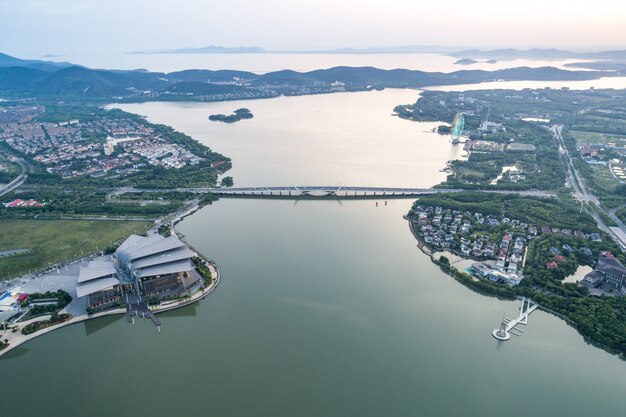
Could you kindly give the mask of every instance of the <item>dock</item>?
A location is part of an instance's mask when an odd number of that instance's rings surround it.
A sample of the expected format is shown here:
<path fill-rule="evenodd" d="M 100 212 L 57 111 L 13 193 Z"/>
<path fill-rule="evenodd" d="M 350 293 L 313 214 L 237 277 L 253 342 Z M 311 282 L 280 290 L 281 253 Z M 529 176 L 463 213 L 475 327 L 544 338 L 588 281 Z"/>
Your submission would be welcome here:
<path fill-rule="evenodd" d="M 161 323 L 160 321 L 149 308 L 145 300 L 141 296 L 137 296 L 133 294 L 126 294 L 126 298 L 127 302 L 126 307 L 126 317 L 129 323 L 134 323 L 134 317 L 142 318 L 146 319 L 150 319 L 157 328 L 160 328 Z"/>
<path fill-rule="evenodd" d="M 520 313 L 518 317 L 514 319 L 503 318 L 500 327 L 493 330 L 491 335 L 495 338 L 501 341 L 509 340 L 512 334 L 519 336 L 524 331 L 517 327 L 519 325 L 527 325 L 529 315 L 539 307 L 539 305 L 524 297 L 522 299 L 522 303 L 519 309 Z"/>

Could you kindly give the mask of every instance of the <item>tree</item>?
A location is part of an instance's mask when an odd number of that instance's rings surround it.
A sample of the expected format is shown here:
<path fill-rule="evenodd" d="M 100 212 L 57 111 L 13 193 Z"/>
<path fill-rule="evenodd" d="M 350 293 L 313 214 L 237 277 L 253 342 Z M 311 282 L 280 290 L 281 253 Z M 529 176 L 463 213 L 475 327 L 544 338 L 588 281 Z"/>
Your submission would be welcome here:
<path fill-rule="evenodd" d="M 234 184 L 233 178 L 231 176 L 227 176 L 223 178 L 222 178 L 221 182 L 222 186 L 227 187 L 232 187 Z"/>

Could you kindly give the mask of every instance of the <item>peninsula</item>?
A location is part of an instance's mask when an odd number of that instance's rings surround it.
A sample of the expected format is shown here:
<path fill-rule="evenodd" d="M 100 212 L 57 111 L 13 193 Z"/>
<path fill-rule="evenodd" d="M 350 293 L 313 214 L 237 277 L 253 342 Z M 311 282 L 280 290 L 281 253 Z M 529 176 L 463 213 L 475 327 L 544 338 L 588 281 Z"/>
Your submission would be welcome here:
<path fill-rule="evenodd" d="M 465 117 L 463 136 L 467 138 L 464 146 L 469 158 L 449 162 L 450 176 L 437 187 L 466 190 L 461 192 L 420 197 L 407 216 L 411 230 L 433 262 L 465 285 L 482 293 L 512 298 L 530 298 L 546 311 L 559 315 L 576 328 L 588 341 L 620 355 L 626 354 L 626 233 L 626 187 L 624 139 L 622 133 L 626 125 L 626 114 L 623 109 L 624 91 L 612 90 L 576 91 L 543 89 L 518 91 L 506 90 L 473 91 L 461 93 L 426 91 L 416 103 L 396 107 L 396 113 L 403 118 L 422 121 L 452 121 L 459 113 Z M 515 190 L 542 190 L 555 192 L 558 198 L 521 197 L 511 194 Z M 588 268 L 593 271 L 575 279 L 579 267 Z M 455 258 L 465 260 L 463 267 L 457 266 Z M 484 194 L 486 189 L 497 193 Z"/>

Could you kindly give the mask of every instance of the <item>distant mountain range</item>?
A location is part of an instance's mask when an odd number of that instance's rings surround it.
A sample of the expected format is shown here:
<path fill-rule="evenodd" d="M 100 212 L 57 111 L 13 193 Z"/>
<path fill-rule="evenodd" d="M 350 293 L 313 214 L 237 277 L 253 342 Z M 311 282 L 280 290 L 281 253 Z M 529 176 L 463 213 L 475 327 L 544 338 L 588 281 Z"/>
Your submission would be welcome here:
<path fill-rule="evenodd" d="M 591 59 L 614 60 L 626 60 L 626 50 L 603 51 L 597 52 L 576 52 L 551 48 L 543 49 L 538 48 L 525 50 L 511 49 L 499 49 L 491 50 L 469 49 L 461 47 L 455 47 L 431 45 L 410 45 L 404 46 L 357 48 L 313 49 L 271 50 L 256 46 L 246 47 L 230 47 L 212 46 L 192 48 L 167 49 L 131 52 L 131 54 L 395 54 L 428 53 L 442 54 L 464 59 L 496 59 L 500 60 L 523 59 Z"/>
<path fill-rule="evenodd" d="M 232 47 L 210 46 L 205 47 L 172 49 L 166 49 L 147 51 L 138 51 L 132 52 L 129 54 L 244 54 L 265 53 L 269 52 L 264 49 L 259 47 Z"/>
<path fill-rule="evenodd" d="M 626 60 L 626 50 L 603 51 L 597 52 L 577 52 L 555 49 L 530 49 L 526 50 L 508 49 L 484 50 L 472 49 L 448 53 L 448 55 L 459 58 L 474 59 L 497 59 L 501 60 L 514 59 L 591 59 L 614 60 Z"/>
<path fill-rule="evenodd" d="M 5 98 L 27 97 L 61 99 L 69 98 L 104 101 L 113 99 L 152 100 L 216 100 L 324 93 L 336 91 L 358 91 L 382 88 L 420 88 L 428 86 L 466 84 L 497 80 L 587 80 L 607 76 L 618 76 L 620 72 L 582 71 L 567 71 L 551 67 L 535 68 L 522 67 L 494 71 L 468 70 L 447 73 L 418 71 L 402 69 L 386 70 L 370 67 L 340 67 L 304 72 L 286 70 L 260 74 L 243 71 L 219 70 L 188 70 L 169 73 L 160 73 L 143 70 L 130 71 L 108 70 L 97 70 L 65 63 L 54 63 L 43 61 L 23 60 L 0 53 L 0 94 Z"/>
<path fill-rule="evenodd" d="M 57 62 L 37 60 L 25 60 L 13 57 L 4 53 L 0 53 L 0 67 L 28 67 L 38 69 L 44 71 L 56 71 L 62 68 L 68 67 L 74 65 L 67 62 Z"/>
<path fill-rule="evenodd" d="M 393 54 L 416 53 L 445 53 L 459 50 L 459 47 L 432 46 L 424 45 L 419 45 L 415 46 L 378 47 L 362 48 L 347 48 L 325 49 L 305 49 L 283 50 L 270 50 L 259 47 L 231 47 L 211 46 L 195 48 L 163 49 L 159 50 L 139 51 L 131 52 L 131 54 Z"/>

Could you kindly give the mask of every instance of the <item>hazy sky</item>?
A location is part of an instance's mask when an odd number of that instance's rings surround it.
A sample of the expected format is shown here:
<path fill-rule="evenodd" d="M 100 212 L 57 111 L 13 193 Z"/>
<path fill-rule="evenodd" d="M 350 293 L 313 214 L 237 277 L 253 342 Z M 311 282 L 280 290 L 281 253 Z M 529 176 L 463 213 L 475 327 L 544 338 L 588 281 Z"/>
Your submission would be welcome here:
<path fill-rule="evenodd" d="M 354 47 L 412 45 L 459 45 L 477 47 L 557 47 L 582 50 L 614 48 L 626 48 L 626 3 L 613 0 L 580 1 L 574 0 L 441 0 L 437 1 L 393 0 L 124 0 L 0 0 L 0 51 L 24 57 L 36 58 L 46 54 L 62 54 L 92 49 L 104 52 L 126 52 L 136 50 L 216 45 L 229 46 L 259 46 L 276 49 Z"/>

